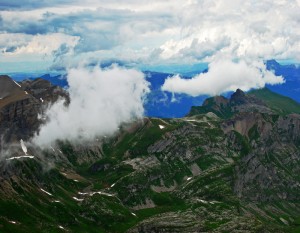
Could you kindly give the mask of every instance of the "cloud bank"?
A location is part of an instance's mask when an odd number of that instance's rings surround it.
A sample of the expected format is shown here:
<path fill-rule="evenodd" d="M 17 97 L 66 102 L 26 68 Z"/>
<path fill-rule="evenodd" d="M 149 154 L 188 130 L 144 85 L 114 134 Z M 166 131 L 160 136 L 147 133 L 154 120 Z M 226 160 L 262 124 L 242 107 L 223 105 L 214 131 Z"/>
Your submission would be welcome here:
<path fill-rule="evenodd" d="M 91 139 L 97 136 L 110 135 L 117 131 L 120 124 L 142 117 L 144 112 L 143 106 L 143 102 L 147 93 L 149 92 L 148 83 L 145 79 L 143 73 L 132 69 L 125 69 L 115 66 L 105 69 L 101 69 L 97 67 L 92 70 L 88 70 L 85 68 L 70 69 L 68 73 L 69 90 L 71 102 L 68 107 L 64 106 L 64 101 L 60 101 L 51 106 L 46 112 L 46 115 L 49 120 L 40 130 L 39 134 L 34 137 L 33 142 L 38 145 L 42 146 L 52 143 L 57 139 L 74 141 L 78 140 L 82 141 Z"/>
<path fill-rule="evenodd" d="M 219 60 L 214 62 L 210 63 L 208 72 L 199 74 L 191 79 L 186 79 L 182 78 L 178 75 L 173 76 L 166 79 L 162 87 L 162 90 L 174 93 L 178 93 L 192 95 L 190 96 L 208 95 L 212 96 L 221 94 L 230 91 L 234 91 L 239 88 L 245 91 L 247 91 L 253 88 L 263 88 L 267 84 L 279 84 L 284 82 L 283 76 L 276 76 L 270 71 L 266 70 L 265 66 L 262 62 L 258 62 L 247 64 L 245 61 L 233 62 L 229 60 Z"/>
<path fill-rule="evenodd" d="M 24 60 L 28 59 L 28 51 L 36 51 L 37 56 L 41 53 L 52 51 L 54 56 L 60 55 L 61 59 L 56 58 L 52 68 L 72 65 L 76 66 L 81 60 L 120 60 L 125 63 L 136 64 L 189 64 L 199 62 L 212 62 L 221 54 L 236 59 L 250 58 L 254 60 L 281 59 L 289 59 L 300 60 L 300 13 L 300 0 L 254 0 L 250 1 L 238 0 L 204 0 L 200 1 L 192 0 L 163 1 L 127 0 L 122 1 L 110 0 L 91 0 L 85 1 L 57 0 L 53 1 L 21 0 L 12 1 L 4 0 L 0 8 L 0 49 L 3 61 Z M 38 38 L 49 41 L 63 33 L 65 37 L 59 36 L 55 44 L 43 44 Z M 62 50 L 62 45 L 69 49 Z M 7 44 L 5 38 L 10 38 Z"/>

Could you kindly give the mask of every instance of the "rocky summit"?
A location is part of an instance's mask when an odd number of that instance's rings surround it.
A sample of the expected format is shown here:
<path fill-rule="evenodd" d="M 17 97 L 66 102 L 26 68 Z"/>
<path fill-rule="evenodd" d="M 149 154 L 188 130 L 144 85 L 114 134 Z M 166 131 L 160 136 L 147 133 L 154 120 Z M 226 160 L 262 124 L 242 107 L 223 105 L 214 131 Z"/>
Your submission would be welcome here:
<path fill-rule="evenodd" d="M 68 96 L 65 91 L 41 79 L 24 81 L 17 84 L 7 76 L 0 76 L 0 132 L 2 145 L 15 144 L 13 155 L 2 148 L 0 166 L 0 232 L 126 232 L 130 233 L 205 232 L 300 232 L 300 105 L 289 98 L 273 93 L 267 89 L 255 90 L 248 93 L 238 90 L 229 99 L 219 96 L 207 99 L 202 106 L 194 106 L 186 117 L 173 119 L 145 118 L 128 125 L 122 125 L 118 134 L 112 137 L 98 137 L 88 142 L 80 143 L 61 141 L 42 150 L 27 142 L 38 130 L 43 121 L 37 117 L 43 112 L 46 105 L 55 102 L 59 96 L 64 97 L 68 103 Z"/>

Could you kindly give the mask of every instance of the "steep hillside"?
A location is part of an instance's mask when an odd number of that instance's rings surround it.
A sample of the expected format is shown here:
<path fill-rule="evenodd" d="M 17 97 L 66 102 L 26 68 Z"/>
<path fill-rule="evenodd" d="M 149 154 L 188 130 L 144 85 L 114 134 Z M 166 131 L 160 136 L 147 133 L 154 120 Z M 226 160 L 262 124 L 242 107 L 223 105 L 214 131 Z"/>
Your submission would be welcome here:
<path fill-rule="evenodd" d="M 300 104 L 292 99 L 288 97 L 283 96 L 274 92 L 273 92 L 266 88 L 262 88 L 264 89 L 253 90 L 248 93 L 252 95 L 253 95 L 262 100 L 266 102 L 267 105 L 275 111 L 281 114 L 285 114 L 296 113 L 300 114 Z"/>

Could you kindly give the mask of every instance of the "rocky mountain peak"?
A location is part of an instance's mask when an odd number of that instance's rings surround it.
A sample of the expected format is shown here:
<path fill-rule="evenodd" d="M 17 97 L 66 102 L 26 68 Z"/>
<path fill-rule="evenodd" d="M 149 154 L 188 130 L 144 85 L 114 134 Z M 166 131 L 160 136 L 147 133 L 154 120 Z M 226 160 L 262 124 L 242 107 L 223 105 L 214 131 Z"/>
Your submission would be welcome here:
<path fill-rule="evenodd" d="M 230 102 L 236 104 L 243 104 L 247 102 L 247 97 L 245 93 L 240 89 L 237 89 L 236 92 L 235 92 L 231 95 Z"/>
<path fill-rule="evenodd" d="M 267 113 L 271 113 L 274 111 L 266 103 L 266 102 L 258 98 L 254 95 L 243 92 L 241 89 L 238 89 L 231 95 L 230 100 L 222 96 L 218 96 L 209 98 L 205 100 L 202 106 L 193 106 L 188 116 L 200 114 L 204 114 L 210 112 L 212 112 L 222 118 L 229 118 L 234 114 L 238 112 L 242 113 L 243 112 L 256 112 Z"/>

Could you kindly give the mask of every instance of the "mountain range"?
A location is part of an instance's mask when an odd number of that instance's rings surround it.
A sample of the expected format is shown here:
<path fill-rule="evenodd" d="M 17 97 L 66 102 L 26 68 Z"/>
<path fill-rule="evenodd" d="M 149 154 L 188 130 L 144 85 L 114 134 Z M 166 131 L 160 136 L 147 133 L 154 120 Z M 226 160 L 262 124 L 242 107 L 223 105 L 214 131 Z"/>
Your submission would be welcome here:
<path fill-rule="evenodd" d="M 166 118 L 146 117 L 130 124 L 122 125 L 119 132 L 113 137 L 98 137 L 82 144 L 59 140 L 56 145 L 41 149 L 30 143 L 30 138 L 35 134 L 46 119 L 41 119 L 46 104 L 55 102 L 59 96 L 65 99 L 65 104 L 69 105 L 68 93 L 63 89 L 43 79 L 27 80 L 17 83 L 7 76 L 0 76 L 0 136 L 1 140 L 0 183 L 0 232 L 156 232 L 300 232 L 300 114 L 300 104 L 289 98 L 273 92 L 266 88 L 245 93 L 239 89 L 229 97 L 217 96 L 205 99 L 202 106 L 193 106 L 185 117 L 177 118 Z"/>
<path fill-rule="evenodd" d="M 174 75 L 174 73 L 166 73 L 150 71 L 145 70 L 144 72 L 146 79 L 150 84 L 151 91 L 147 98 L 147 100 L 144 105 L 145 115 L 151 117 L 162 117 L 167 118 L 182 117 L 187 114 L 192 106 L 201 105 L 208 96 L 205 95 L 194 97 L 184 94 L 178 94 L 174 95 L 171 93 L 162 91 L 161 88 L 167 78 Z M 274 60 L 269 60 L 265 62 L 265 64 L 268 70 L 272 70 L 277 75 L 281 75 L 285 78 L 285 83 L 278 85 L 267 85 L 266 87 L 274 92 L 291 98 L 300 103 L 300 89 L 298 88 L 300 85 L 300 68 L 296 65 L 283 65 Z M 37 77 L 47 80 L 53 84 L 64 88 L 68 86 L 67 78 L 67 74 L 45 74 L 38 76 L 35 74 L 11 74 L 15 81 L 21 81 L 28 79 L 34 80 Z M 198 69 L 192 71 L 194 72 L 187 72 L 180 74 L 184 78 L 189 79 L 198 74 L 209 71 L 204 67 Z M 233 93 L 225 93 L 225 97 L 229 97 Z M 108 65 L 104 67 L 110 66 Z"/>

